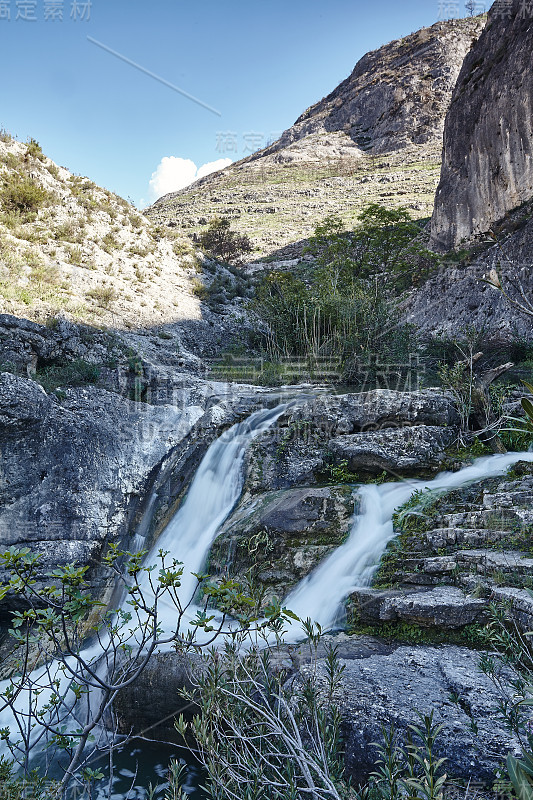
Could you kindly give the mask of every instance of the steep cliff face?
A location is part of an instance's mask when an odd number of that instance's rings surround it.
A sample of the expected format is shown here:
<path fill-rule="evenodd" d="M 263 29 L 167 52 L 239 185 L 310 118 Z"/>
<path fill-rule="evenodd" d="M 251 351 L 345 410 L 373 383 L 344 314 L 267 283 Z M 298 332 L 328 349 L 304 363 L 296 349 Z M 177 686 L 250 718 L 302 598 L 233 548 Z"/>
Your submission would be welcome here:
<path fill-rule="evenodd" d="M 308 109 L 267 152 L 278 151 L 312 134 L 336 131 L 343 131 L 360 147 L 380 153 L 398 150 L 410 145 L 441 141 L 444 119 L 455 83 L 465 57 L 483 29 L 484 17 L 443 21 L 386 45 L 365 55 L 356 65 L 350 76 L 325 98 Z"/>
<path fill-rule="evenodd" d="M 451 249 L 461 242 L 486 231 L 509 211 L 533 196 L 533 71 L 531 67 L 531 54 L 533 50 L 533 12 L 530 4 L 515 0 L 510 8 L 501 0 L 491 8 L 487 27 L 465 59 L 459 76 L 445 124 L 443 165 L 432 222 L 432 243 L 438 249 Z"/>

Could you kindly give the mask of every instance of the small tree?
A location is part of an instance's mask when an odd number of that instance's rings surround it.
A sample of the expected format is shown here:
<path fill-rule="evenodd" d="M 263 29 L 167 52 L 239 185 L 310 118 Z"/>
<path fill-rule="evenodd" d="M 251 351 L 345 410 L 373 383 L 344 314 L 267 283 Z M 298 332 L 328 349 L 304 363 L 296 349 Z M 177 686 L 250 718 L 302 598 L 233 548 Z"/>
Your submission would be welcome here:
<path fill-rule="evenodd" d="M 95 756 L 100 757 L 115 746 L 113 727 L 113 703 L 118 693 L 133 683 L 141 674 L 156 651 L 164 646 L 183 652 L 206 649 L 223 633 L 229 634 L 224 612 L 208 613 L 208 604 L 214 602 L 223 609 L 231 607 L 243 631 L 260 631 L 284 618 L 281 609 L 272 607 L 263 621 L 258 621 L 255 605 L 232 580 L 211 584 L 205 575 L 197 575 L 193 596 L 201 587 L 203 600 L 200 607 L 192 607 L 192 596 L 182 601 L 179 595 L 184 566 L 164 552 L 159 553 L 159 570 L 142 564 L 146 554 L 123 552 L 112 546 L 102 562 L 122 586 L 126 599 L 121 608 L 109 612 L 94 596 L 87 578 L 87 568 L 70 565 L 57 569 L 49 576 L 52 581 L 43 586 L 40 558 L 26 549 L 11 548 L 0 555 L 0 566 L 8 571 L 10 579 L 0 590 L 0 601 L 13 592 L 21 598 L 27 610 L 14 611 L 11 634 L 15 650 L 10 656 L 10 671 L 14 674 L 0 694 L 0 713 L 10 709 L 13 723 L 0 731 L 0 737 L 6 744 L 25 779 L 32 779 L 29 756 L 51 745 L 59 755 L 64 774 L 60 784 L 61 797 L 73 781 L 81 786 L 103 776 L 89 766 Z M 169 603 L 176 612 L 172 630 L 163 630 L 160 609 Z"/>
<path fill-rule="evenodd" d="M 253 250 L 252 244 L 248 236 L 231 230 L 231 224 L 228 218 L 215 217 L 210 223 L 206 231 L 200 234 L 199 241 L 202 248 L 210 255 L 225 262 L 232 264 L 237 264 L 242 262 L 245 256 Z"/>

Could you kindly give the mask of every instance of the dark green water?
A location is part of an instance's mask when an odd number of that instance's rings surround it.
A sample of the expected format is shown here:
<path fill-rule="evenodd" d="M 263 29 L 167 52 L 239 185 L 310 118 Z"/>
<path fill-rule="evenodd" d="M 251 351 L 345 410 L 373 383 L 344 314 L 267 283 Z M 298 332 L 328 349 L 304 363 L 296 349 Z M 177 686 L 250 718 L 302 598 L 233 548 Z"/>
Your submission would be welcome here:
<path fill-rule="evenodd" d="M 137 745 L 133 743 L 115 755 L 112 788 L 111 794 L 109 790 L 109 767 L 106 759 L 91 765 L 94 770 L 97 766 L 107 777 L 97 784 L 94 791 L 94 800 L 145 800 L 148 796 L 148 788 L 150 784 L 157 788 L 155 796 L 159 800 L 163 798 L 167 787 L 168 764 L 173 759 L 186 763 L 185 781 L 182 787 L 192 800 L 204 800 L 207 796 L 199 787 L 205 782 L 205 776 L 188 752 L 180 748 L 158 743 Z"/>

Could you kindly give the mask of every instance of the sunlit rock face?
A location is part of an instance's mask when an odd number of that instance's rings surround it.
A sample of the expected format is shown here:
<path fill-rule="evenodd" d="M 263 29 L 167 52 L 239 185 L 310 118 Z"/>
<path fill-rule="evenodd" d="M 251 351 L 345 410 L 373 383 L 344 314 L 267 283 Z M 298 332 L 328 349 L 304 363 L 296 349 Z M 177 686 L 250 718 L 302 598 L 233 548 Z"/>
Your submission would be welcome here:
<path fill-rule="evenodd" d="M 491 7 L 486 28 L 467 56 L 459 75 L 445 123 L 443 164 L 431 226 L 432 242 L 435 249 L 448 250 L 478 234 L 486 232 L 508 212 L 533 196 L 533 71 L 531 67 L 531 53 L 533 49 L 533 7 L 531 3 L 514 0 L 511 6 L 500 0 Z"/>

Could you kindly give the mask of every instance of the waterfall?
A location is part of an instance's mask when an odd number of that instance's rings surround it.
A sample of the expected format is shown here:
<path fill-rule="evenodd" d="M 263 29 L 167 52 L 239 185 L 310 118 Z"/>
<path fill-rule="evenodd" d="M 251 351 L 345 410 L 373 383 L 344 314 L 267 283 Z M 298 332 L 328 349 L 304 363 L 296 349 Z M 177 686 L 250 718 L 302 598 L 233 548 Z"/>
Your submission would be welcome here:
<path fill-rule="evenodd" d="M 394 536 L 392 517 L 395 510 L 405 503 L 416 490 L 451 490 L 488 478 L 504 474 L 509 467 L 520 460 L 533 461 L 533 452 L 500 454 L 478 458 L 474 463 L 456 472 L 442 472 L 431 481 L 413 480 L 378 485 L 374 484 L 359 486 L 356 491 L 360 501 L 360 512 L 355 516 L 348 540 L 332 553 L 285 598 L 284 605 L 302 618 L 310 618 L 327 630 L 334 626 L 346 597 L 356 589 L 368 586 L 388 543 Z M 295 641 L 302 636 L 298 625 L 292 625 L 287 635 L 287 641 Z"/>
<path fill-rule="evenodd" d="M 231 427 L 210 445 L 197 471 L 184 502 L 145 559 L 147 565 L 160 565 L 159 550 L 167 551 L 185 564 L 179 599 L 185 604 L 189 601 L 197 582 L 192 573 L 201 571 L 218 530 L 233 508 L 241 493 L 243 482 L 243 461 L 246 450 L 252 440 L 272 425 L 295 401 L 279 404 L 274 409 L 263 409 L 252 414 L 244 421 Z M 31 680 L 40 686 L 39 707 L 44 709 L 55 692 L 62 695 L 69 692 L 70 679 L 58 660 L 37 668 L 31 674 Z M 84 661 L 95 670 L 106 667 L 99 663 L 106 640 L 103 636 L 100 641 L 92 642 L 83 652 Z M 170 632 L 175 628 L 176 608 L 171 604 L 160 604 L 162 631 Z M 28 690 L 22 690 L 18 695 L 15 708 L 20 720 L 24 718 L 30 702 L 35 702 L 35 692 L 31 696 Z M 0 728 L 9 728 L 13 732 L 17 730 L 17 722 L 10 707 L 0 710 Z M 37 752 L 46 744 L 46 730 L 37 726 L 32 733 L 31 740 Z M 196 608 L 191 606 L 184 621 L 185 625 L 196 615 Z M 142 583 L 145 597 L 149 598 L 150 594 L 147 575 Z M 11 683 L 9 679 L 0 682 L 0 694 L 4 693 Z M 6 744 L 0 744 L 0 754 L 9 755 Z M 50 688 L 53 680 L 58 681 L 55 689 Z M 66 662 L 75 666 L 73 657 Z M 72 728 L 79 727 L 73 719 Z"/>
<path fill-rule="evenodd" d="M 359 500 L 359 511 L 354 518 L 349 539 L 328 557 L 285 598 L 284 605 L 303 618 L 309 617 L 327 630 L 336 624 L 345 599 L 355 588 L 368 585 L 388 542 L 394 536 L 392 518 L 394 510 L 406 502 L 414 491 L 422 489 L 446 490 L 459 487 L 485 478 L 504 474 L 508 467 L 520 460 L 533 461 L 533 453 L 510 453 L 477 459 L 473 464 L 455 473 L 442 473 L 430 481 L 413 480 L 379 485 L 363 485 L 354 490 Z M 188 602 L 197 582 L 191 573 L 200 572 L 204 567 L 210 548 L 222 525 L 239 499 L 243 484 L 243 463 L 245 452 L 251 441 L 275 423 L 293 403 L 285 403 L 272 409 L 256 411 L 243 422 L 233 426 L 213 442 L 205 454 L 183 503 L 146 557 L 145 564 L 160 564 L 159 550 L 166 551 L 182 563 L 184 568 L 180 597 L 182 604 Z M 68 689 L 68 676 L 58 671 L 58 662 L 37 669 L 32 675 L 46 685 L 50 673 L 60 675 L 61 691 Z M 173 630 L 176 619 L 176 608 L 162 607 L 161 627 L 166 632 Z M 4 709 L 0 714 L 0 728 L 17 729 L 10 709 Z M 100 646 L 92 644 L 84 652 L 85 660 L 92 665 L 98 665 Z M 303 638 L 302 628 L 294 622 L 287 632 L 287 642 Z M 22 691 L 18 698 L 18 708 L 22 711 L 28 708 L 28 694 Z M 44 746 L 46 737 L 43 728 L 34 732 L 34 743 Z M 49 699 L 52 691 L 49 687 L 40 698 L 41 708 Z M 0 685 L 0 693 L 4 691 L 11 681 L 2 681 Z M 196 608 L 190 607 L 188 620 L 195 616 Z M 148 595 L 147 582 L 143 585 Z"/>

